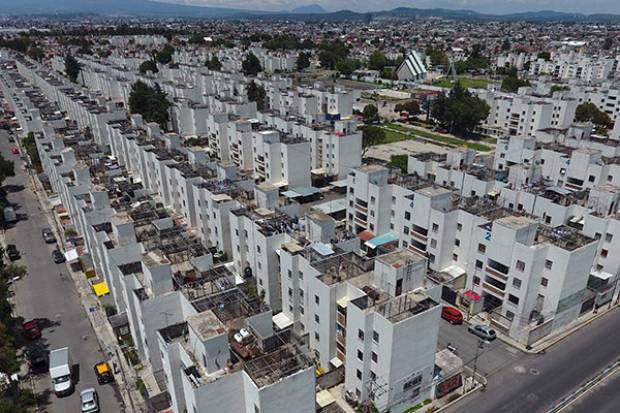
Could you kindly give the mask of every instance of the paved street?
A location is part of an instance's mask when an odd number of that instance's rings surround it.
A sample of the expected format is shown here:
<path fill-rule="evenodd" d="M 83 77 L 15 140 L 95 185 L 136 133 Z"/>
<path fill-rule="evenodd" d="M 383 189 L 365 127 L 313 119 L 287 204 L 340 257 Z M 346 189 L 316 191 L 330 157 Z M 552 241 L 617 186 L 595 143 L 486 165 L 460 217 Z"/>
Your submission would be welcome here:
<path fill-rule="evenodd" d="M 498 340 L 494 340 L 493 342 L 484 344 L 482 348 L 478 350 L 478 358 L 476 364 L 476 368 L 478 373 L 486 377 L 490 376 L 507 366 L 515 364 L 518 360 L 525 356 L 525 354 L 514 348 Z M 462 358 L 464 364 L 473 369 L 475 360 L 476 351 L 479 341 L 478 337 L 468 332 L 466 324 L 458 325 L 452 325 L 448 322 L 442 319 L 440 324 L 439 343 L 439 348 L 443 348 L 447 347 L 448 343 L 457 347 L 458 356 Z"/>
<path fill-rule="evenodd" d="M 36 318 L 44 320 L 46 326 L 43 330 L 42 343 L 50 350 L 66 346 L 70 347 L 73 363 L 78 365 L 78 381 L 74 394 L 64 398 L 58 398 L 51 391 L 51 382 L 48 373 L 39 375 L 35 380 L 37 391 L 44 395 L 43 411 L 63 413 L 73 411 L 80 411 L 79 392 L 87 387 L 95 387 L 99 394 L 103 412 L 121 412 L 121 404 L 116 388 L 110 385 L 98 386 L 92 366 L 103 358 L 92 328 L 87 318 L 76 291 L 64 264 L 54 264 L 51 258 L 51 252 L 55 246 L 45 244 L 41 235 L 41 229 L 49 225 L 32 191 L 29 179 L 18 156 L 10 154 L 10 148 L 14 145 L 9 143 L 5 131 L 0 131 L 0 149 L 5 158 L 15 161 L 16 177 L 7 179 L 4 186 L 8 188 L 8 199 L 15 207 L 18 214 L 24 214 L 28 217 L 6 231 L 6 242 L 16 244 L 23 257 L 17 262 L 28 267 L 28 276 L 16 282 L 15 291 L 16 313 L 26 319 Z M 58 276 L 62 270 L 64 277 Z"/>
<path fill-rule="evenodd" d="M 596 387 L 573 404 L 563 411 L 569 413 L 615 413 L 620 412 L 620 399 L 618 396 L 618 390 L 620 387 L 620 373 L 617 373 L 602 382 Z"/>
<path fill-rule="evenodd" d="M 560 399 L 571 392 L 591 377 L 595 375 L 620 356 L 620 335 L 613 333 L 620 323 L 620 312 L 616 310 L 575 333 L 549 349 L 545 355 L 528 355 L 515 359 L 512 364 L 490 376 L 486 392 L 477 393 L 456 404 L 449 412 L 501 413 L 545 412 Z M 615 402 L 608 399 L 610 389 L 591 394 L 592 400 L 585 400 L 602 409 Z M 590 410 L 573 410 L 578 411 L 600 412 L 597 407 Z"/>

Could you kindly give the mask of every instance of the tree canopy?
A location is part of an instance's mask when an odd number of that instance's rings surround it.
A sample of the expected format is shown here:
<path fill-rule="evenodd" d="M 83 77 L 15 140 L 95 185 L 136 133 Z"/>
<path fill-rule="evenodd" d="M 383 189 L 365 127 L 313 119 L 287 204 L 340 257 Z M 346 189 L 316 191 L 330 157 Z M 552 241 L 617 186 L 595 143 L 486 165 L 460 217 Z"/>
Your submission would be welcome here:
<path fill-rule="evenodd" d="M 211 58 L 205 62 L 205 66 L 210 70 L 219 71 L 222 69 L 222 65 L 220 61 L 217 56 L 214 53 Z"/>
<path fill-rule="evenodd" d="M 266 103 L 266 92 L 263 86 L 259 85 L 253 80 L 247 85 L 247 92 L 248 100 L 256 102 L 258 110 L 264 110 Z"/>
<path fill-rule="evenodd" d="M 369 122 L 378 120 L 379 118 L 377 106 L 370 104 L 365 106 L 362 112 L 362 116 L 363 116 L 365 122 Z"/>
<path fill-rule="evenodd" d="M 322 67 L 326 69 L 336 69 L 337 62 L 348 57 L 349 53 L 349 48 L 340 40 L 336 40 L 334 41 L 324 41 L 318 45 L 318 57 Z"/>
<path fill-rule="evenodd" d="M 488 116 L 490 109 L 489 105 L 483 100 L 473 95 L 458 82 L 457 82 L 448 95 L 443 93 L 437 96 L 433 103 L 431 110 L 431 116 L 451 132 L 456 134 L 467 135 L 471 134 L 479 123 Z"/>
<path fill-rule="evenodd" d="M 585 102 L 577 106 L 575 113 L 575 121 L 580 122 L 591 122 L 598 126 L 608 127 L 612 122 L 610 116 L 606 113 L 602 111 L 594 104 L 590 102 Z"/>
<path fill-rule="evenodd" d="M 242 63 L 242 69 L 243 73 L 247 76 L 255 76 L 263 70 L 262 66 L 258 58 L 251 52 L 249 52 L 246 58 Z"/>
<path fill-rule="evenodd" d="M 508 76 L 504 78 L 501 85 L 501 89 L 507 92 L 517 92 L 520 87 L 530 86 L 530 82 L 526 80 L 522 79 L 518 77 L 516 69 L 512 68 L 508 70 Z"/>
<path fill-rule="evenodd" d="M 149 59 L 149 60 L 144 61 L 139 67 L 139 72 L 143 74 L 145 74 L 149 71 L 153 73 L 157 73 L 158 69 L 157 65 L 155 61 Z"/>
<path fill-rule="evenodd" d="M 418 102 L 414 100 L 412 100 L 407 102 L 396 104 L 394 110 L 396 112 L 400 112 L 405 111 L 409 113 L 409 115 L 416 115 L 420 113 L 420 106 Z"/>
<path fill-rule="evenodd" d="M 162 50 L 160 51 L 155 51 L 154 53 L 154 57 L 156 61 L 162 64 L 167 64 L 172 62 L 175 50 L 170 44 L 166 44 Z"/>
<path fill-rule="evenodd" d="M 346 58 L 338 61 L 336 65 L 336 70 L 345 76 L 350 76 L 353 72 L 361 67 L 361 62 L 357 59 L 352 59 Z"/>
<path fill-rule="evenodd" d="M 137 81 L 132 87 L 129 99 L 129 105 L 131 113 L 138 113 L 142 115 L 145 121 L 158 123 L 164 129 L 166 129 L 169 118 L 168 110 L 171 105 L 167 98 L 166 93 L 162 91 L 157 83 L 154 88 L 141 81 Z"/>
<path fill-rule="evenodd" d="M 14 166 L 14 162 L 9 160 L 6 160 L 0 153 L 0 186 L 1 186 L 6 178 L 9 177 L 15 176 Z"/>
<path fill-rule="evenodd" d="M 304 70 L 310 66 L 310 53 L 304 52 L 303 51 L 299 53 L 296 63 L 296 67 L 298 71 Z"/>
<path fill-rule="evenodd" d="M 385 138 L 385 131 L 379 127 L 370 125 L 366 125 L 361 127 L 362 131 L 362 138 L 363 156 L 368 149 L 372 146 L 380 144 L 384 142 Z"/>
<path fill-rule="evenodd" d="M 65 63 L 65 72 L 67 76 L 72 82 L 76 83 L 79 74 L 81 70 L 81 66 L 77 60 L 69 53 L 64 59 Z"/>

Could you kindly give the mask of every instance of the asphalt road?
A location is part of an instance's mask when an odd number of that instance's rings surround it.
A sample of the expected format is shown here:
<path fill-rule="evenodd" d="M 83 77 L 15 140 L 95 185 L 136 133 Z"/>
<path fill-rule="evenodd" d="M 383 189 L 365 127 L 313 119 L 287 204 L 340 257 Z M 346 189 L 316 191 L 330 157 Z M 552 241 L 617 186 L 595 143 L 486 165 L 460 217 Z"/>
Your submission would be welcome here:
<path fill-rule="evenodd" d="M 590 378 L 596 375 L 620 356 L 620 335 L 615 333 L 620 322 L 620 312 L 616 310 L 580 330 L 549 349 L 544 355 L 526 355 L 516 358 L 513 362 L 489 377 L 486 391 L 474 394 L 447 410 L 452 413 L 462 412 L 483 413 L 501 413 L 545 412 L 563 397 L 571 393 Z M 618 406 L 618 398 L 611 389 L 601 389 L 590 393 L 583 403 L 592 403 L 591 406 L 598 406 L 602 409 L 594 408 L 583 412 L 599 412 L 607 406 Z"/>
<path fill-rule="evenodd" d="M 587 393 L 562 412 L 565 413 L 615 413 L 620 412 L 620 398 L 618 395 L 618 389 L 620 389 L 620 373 L 616 373 L 602 382 L 596 387 Z"/>
<path fill-rule="evenodd" d="M 475 361 L 476 349 L 479 343 L 479 338 L 468 332 L 466 324 L 458 325 L 453 325 L 442 319 L 439 332 L 439 348 L 446 348 L 449 343 L 457 348 L 457 354 L 462 359 L 464 364 L 473 369 L 475 364 L 478 373 L 488 378 L 502 369 L 518 362 L 525 354 L 497 339 L 490 343 L 485 343 L 482 348 L 478 349 L 478 357 Z"/>
<path fill-rule="evenodd" d="M 49 350 L 69 346 L 78 380 L 73 394 L 60 399 L 51 392 L 51 382 L 48 372 L 35 376 L 35 389 L 41 394 L 43 411 L 63 413 L 80 410 L 79 391 L 93 386 L 98 392 L 103 412 L 117 413 L 122 411 L 118 393 L 113 385 L 98 386 L 94 372 L 93 366 L 104 358 L 73 283 L 64 264 L 54 264 L 51 257 L 51 252 L 56 246 L 45 244 L 41 234 L 41 229 L 49 225 L 32 190 L 29 178 L 23 168 L 24 161 L 19 160 L 19 156 L 11 154 L 10 149 L 14 144 L 8 142 L 7 134 L 3 129 L 0 133 L 0 150 L 5 158 L 15 161 L 16 176 L 5 180 L 5 188 L 8 192 L 7 197 L 14 206 L 18 214 L 25 214 L 26 218 L 17 222 L 13 228 L 7 229 L 5 235 L 7 243 L 15 244 L 23 257 L 16 263 L 27 266 L 28 275 L 15 283 L 15 313 L 25 319 L 39 319 L 44 326 L 40 343 Z M 61 271 L 65 276 L 59 277 Z"/>

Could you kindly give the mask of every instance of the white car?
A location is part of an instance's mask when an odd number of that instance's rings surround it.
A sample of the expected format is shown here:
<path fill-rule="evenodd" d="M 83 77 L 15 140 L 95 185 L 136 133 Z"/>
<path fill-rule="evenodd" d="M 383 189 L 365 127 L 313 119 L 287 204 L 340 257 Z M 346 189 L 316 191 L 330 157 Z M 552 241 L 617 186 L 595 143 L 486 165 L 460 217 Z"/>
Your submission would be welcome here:
<path fill-rule="evenodd" d="M 488 342 L 495 340 L 496 336 L 496 332 L 490 327 L 486 325 L 472 325 L 468 327 L 468 331 L 484 340 Z"/>
<path fill-rule="evenodd" d="M 80 392 L 81 410 L 82 413 L 94 413 L 99 412 L 99 407 L 97 391 L 93 388 L 89 388 L 84 390 Z"/>

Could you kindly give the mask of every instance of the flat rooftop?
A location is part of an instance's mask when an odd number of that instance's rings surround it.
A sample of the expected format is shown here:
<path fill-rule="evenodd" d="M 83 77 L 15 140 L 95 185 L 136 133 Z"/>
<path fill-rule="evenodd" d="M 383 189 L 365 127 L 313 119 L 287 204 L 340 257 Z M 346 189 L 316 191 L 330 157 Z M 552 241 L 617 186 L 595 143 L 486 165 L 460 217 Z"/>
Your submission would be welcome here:
<path fill-rule="evenodd" d="M 212 337 L 227 333 L 226 327 L 210 309 L 201 313 L 188 317 L 187 322 L 190 327 L 199 337 L 203 342 Z"/>
<path fill-rule="evenodd" d="M 426 260 L 426 258 L 422 256 L 407 249 L 400 249 L 393 252 L 386 254 L 377 257 L 377 261 L 379 261 L 395 268 L 399 268 L 408 264 Z"/>

